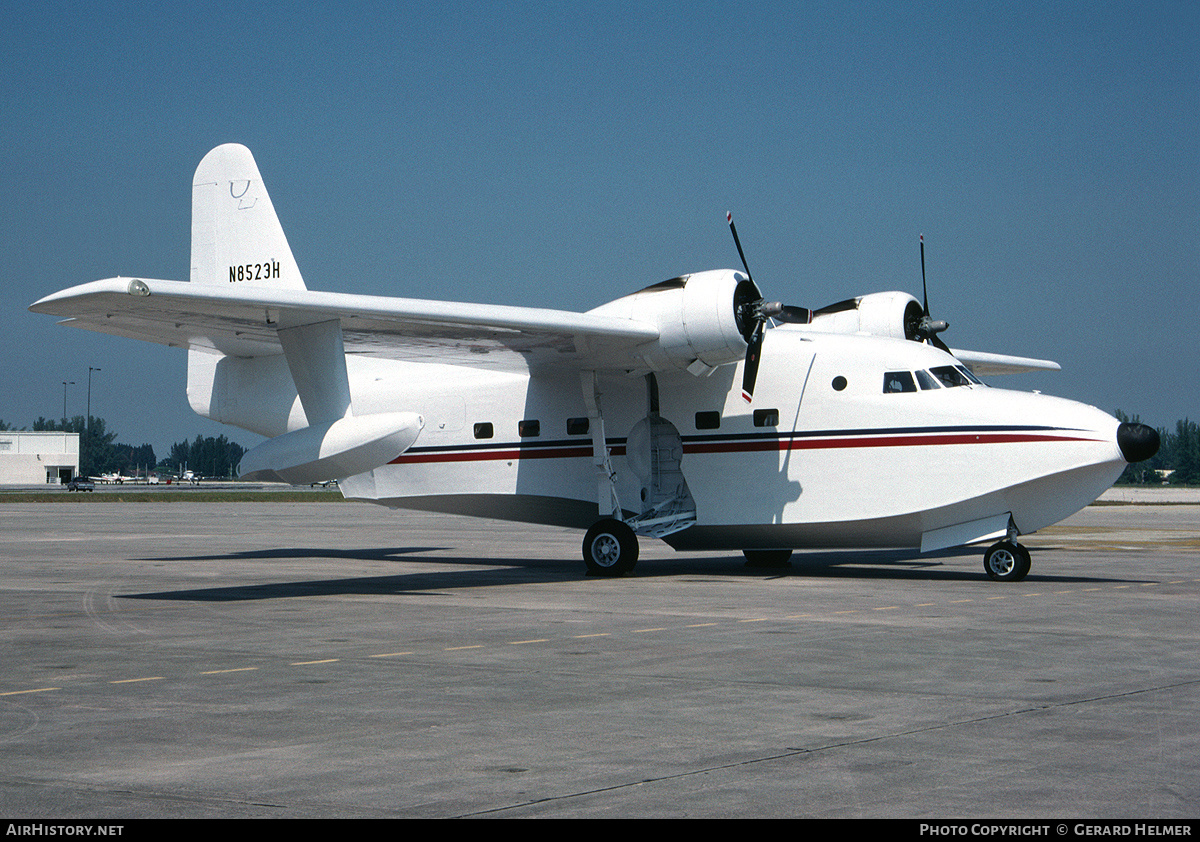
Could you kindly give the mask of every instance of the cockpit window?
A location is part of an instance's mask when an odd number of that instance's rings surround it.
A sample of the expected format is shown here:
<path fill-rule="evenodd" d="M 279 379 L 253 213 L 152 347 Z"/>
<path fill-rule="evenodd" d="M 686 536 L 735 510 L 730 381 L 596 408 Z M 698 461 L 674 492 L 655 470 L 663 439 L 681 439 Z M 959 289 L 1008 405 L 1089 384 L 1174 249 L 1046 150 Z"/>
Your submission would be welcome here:
<path fill-rule="evenodd" d="M 971 385 L 971 381 L 956 366 L 948 365 L 946 366 L 941 366 L 931 369 L 932 374 L 946 387 L 953 387 Z"/>
<path fill-rule="evenodd" d="M 886 394 L 917 391 L 918 387 L 923 391 L 971 385 L 985 386 L 969 369 L 959 365 L 948 365 L 926 370 L 885 372 L 882 391 Z"/>
<path fill-rule="evenodd" d="M 919 370 L 915 372 L 917 380 L 922 390 L 932 390 L 941 388 L 940 382 L 927 371 Z"/>
<path fill-rule="evenodd" d="M 907 371 L 897 371 L 895 372 L 888 372 L 884 374 L 883 393 L 912 392 L 918 391 L 912 373 Z"/>
<path fill-rule="evenodd" d="M 981 386 L 986 385 L 967 368 L 961 365 L 956 367 L 972 384 Z"/>

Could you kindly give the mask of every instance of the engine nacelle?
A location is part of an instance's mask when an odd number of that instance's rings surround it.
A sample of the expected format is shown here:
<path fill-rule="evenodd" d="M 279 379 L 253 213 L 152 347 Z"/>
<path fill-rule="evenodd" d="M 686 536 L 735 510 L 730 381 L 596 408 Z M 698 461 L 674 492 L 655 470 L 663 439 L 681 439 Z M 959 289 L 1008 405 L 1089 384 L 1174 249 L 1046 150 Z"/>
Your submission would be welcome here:
<path fill-rule="evenodd" d="M 615 316 L 655 324 L 659 330 L 659 340 L 640 349 L 651 370 L 688 369 L 698 373 L 744 359 L 753 324 L 743 324 L 738 315 L 741 305 L 761 299 L 761 295 L 754 283 L 743 274 L 732 270 L 715 270 L 684 276 L 659 283 L 590 311 L 594 314 Z"/>
<path fill-rule="evenodd" d="M 901 339 L 919 339 L 912 331 L 923 315 L 923 306 L 913 295 L 903 292 L 894 291 L 869 294 L 856 299 L 827 307 L 816 311 L 809 329 L 815 331 L 848 334 L 864 334 Z"/>

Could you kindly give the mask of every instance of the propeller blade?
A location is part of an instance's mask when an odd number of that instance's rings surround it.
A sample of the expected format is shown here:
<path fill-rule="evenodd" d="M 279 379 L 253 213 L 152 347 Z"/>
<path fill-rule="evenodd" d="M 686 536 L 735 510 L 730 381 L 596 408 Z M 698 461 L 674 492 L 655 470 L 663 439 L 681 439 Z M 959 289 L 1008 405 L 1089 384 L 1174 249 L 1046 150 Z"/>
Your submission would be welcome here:
<path fill-rule="evenodd" d="M 748 287 L 743 293 L 735 296 L 735 310 L 739 329 L 747 343 L 747 354 L 745 360 L 743 375 L 742 397 L 748 403 L 752 402 L 754 388 L 756 382 L 767 320 L 771 319 L 790 324 L 808 324 L 812 322 L 813 312 L 805 308 L 785 305 L 780 302 L 768 302 L 763 298 L 753 280 L 731 213 L 727 211 L 727 220 L 747 277 L 748 284 L 739 284 L 739 288 Z"/>
<path fill-rule="evenodd" d="M 923 298 L 923 314 L 927 319 L 930 315 L 928 301 L 926 281 L 923 234 L 919 235 L 920 247 L 920 255 L 922 276 Z"/>
<path fill-rule="evenodd" d="M 740 257 L 748 279 L 753 281 L 736 229 L 736 227 L 733 221 L 731 212 L 727 212 L 727 220 L 737 248 Z"/>
<path fill-rule="evenodd" d="M 915 329 L 915 335 L 921 340 L 927 342 L 944 351 L 950 353 L 948 346 L 936 335 L 949 327 L 948 322 L 931 319 L 928 301 L 925 266 L 923 233 L 920 237 L 920 253 L 922 277 L 923 305 L 923 314 Z"/>
<path fill-rule="evenodd" d="M 763 324 L 761 320 L 756 326 L 755 331 L 748 346 L 743 375 L 742 396 L 747 403 L 751 403 L 758 372 L 764 335 Z"/>

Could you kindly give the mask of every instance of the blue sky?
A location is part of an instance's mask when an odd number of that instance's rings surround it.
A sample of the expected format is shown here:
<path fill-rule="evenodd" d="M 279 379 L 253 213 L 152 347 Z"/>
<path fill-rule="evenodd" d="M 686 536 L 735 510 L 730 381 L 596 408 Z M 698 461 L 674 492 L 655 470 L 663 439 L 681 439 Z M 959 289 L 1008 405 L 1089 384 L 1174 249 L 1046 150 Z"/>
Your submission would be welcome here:
<path fill-rule="evenodd" d="M 67 329 L 25 307 L 59 288 L 113 275 L 188 278 L 191 173 L 208 148 L 234 140 L 252 148 L 310 289 L 583 309 L 683 272 L 739 265 L 723 216 L 733 210 L 754 276 L 769 297 L 812 308 L 874 290 L 920 291 L 918 234 L 925 234 L 931 305 L 951 346 L 1056 359 L 1062 373 L 995 378 L 994 385 L 1043 391 L 1134 414 L 1157 427 L 1200 416 L 1200 50 L 1200 6 L 1193 2 L 1061 3 L 1030 3 L 346 3 L 312 8 L 299 4 L 6 4 L 0 43 L 0 251 L 5 352 L 0 372 L 0 419 L 19 426 L 61 414 L 65 379 L 69 415 L 85 413 L 88 367 L 93 365 L 92 408 L 129 444 L 151 443 L 161 456 L 173 441 L 223 432 L 249 446 L 258 438 L 192 415 L 184 394 L 185 354 L 162 347 Z"/>

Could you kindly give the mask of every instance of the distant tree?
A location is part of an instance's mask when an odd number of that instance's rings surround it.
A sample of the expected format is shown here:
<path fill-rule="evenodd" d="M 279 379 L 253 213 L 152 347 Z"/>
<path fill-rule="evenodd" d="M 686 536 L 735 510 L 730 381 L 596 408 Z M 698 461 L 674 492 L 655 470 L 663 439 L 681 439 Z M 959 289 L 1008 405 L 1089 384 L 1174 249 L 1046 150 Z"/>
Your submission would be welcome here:
<path fill-rule="evenodd" d="M 118 443 L 113 446 L 117 472 L 128 475 L 135 475 L 142 471 L 148 470 L 156 465 L 156 460 L 153 448 L 150 444 L 143 444 L 137 447 L 124 443 Z"/>
<path fill-rule="evenodd" d="M 169 468 L 176 469 L 188 462 L 189 456 L 189 443 L 185 440 L 173 444 L 166 461 Z"/>
<path fill-rule="evenodd" d="M 1177 423 L 1171 446 L 1171 466 L 1174 470 L 1170 477 L 1170 483 L 1192 485 L 1200 483 L 1200 425 L 1185 418 Z"/>
<path fill-rule="evenodd" d="M 233 477 L 245 451 L 241 445 L 230 441 L 223 435 L 216 437 L 204 437 L 198 434 L 195 440 L 178 442 L 172 445 L 168 462 L 173 470 L 185 466 L 199 476 L 224 477 Z"/>

